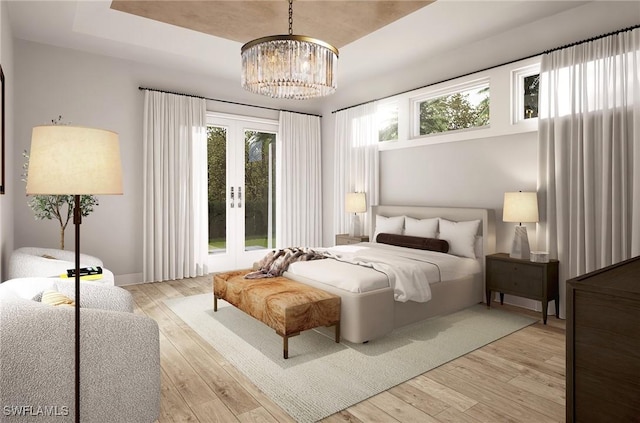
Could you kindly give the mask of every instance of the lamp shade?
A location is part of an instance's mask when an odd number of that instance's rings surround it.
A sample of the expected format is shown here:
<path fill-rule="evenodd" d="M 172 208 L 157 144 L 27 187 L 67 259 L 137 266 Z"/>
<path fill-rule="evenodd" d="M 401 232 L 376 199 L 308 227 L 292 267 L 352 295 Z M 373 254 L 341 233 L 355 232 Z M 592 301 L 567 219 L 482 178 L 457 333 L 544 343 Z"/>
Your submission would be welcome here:
<path fill-rule="evenodd" d="M 345 208 L 346 212 L 351 213 L 361 213 L 366 212 L 367 208 L 366 207 L 366 198 L 365 193 L 347 193 L 346 198 L 346 204 Z"/>
<path fill-rule="evenodd" d="M 538 222 L 539 220 L 537 197 L 537 192 L 506 192 L 504 195 L 503 222 Z"/>
<path fill-rule="evenodd" d="M 26 190 L 27 194 L 36 195 L 78 195 L 101 194 L 122 194 L 122 173 L 118 138 L 118 134 L 108 130 L 62 125 L 49 125 L 33 127 Z"/>

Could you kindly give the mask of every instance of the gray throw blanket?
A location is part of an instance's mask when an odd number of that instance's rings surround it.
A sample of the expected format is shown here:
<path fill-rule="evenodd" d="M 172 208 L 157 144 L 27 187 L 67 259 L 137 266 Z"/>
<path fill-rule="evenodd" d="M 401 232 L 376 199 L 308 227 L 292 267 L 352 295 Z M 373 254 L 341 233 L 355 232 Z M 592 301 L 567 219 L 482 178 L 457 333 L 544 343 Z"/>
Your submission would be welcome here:
<path fill-rule="evenodd" d="M 258 270 L 247 274 L 243 277 L 247 279 L 269 278 L 281 276 L 287 269 L 290 263 L 298 261 L 307 261 L 328 258 L 325 253 L 318 252 L 308 248 L 289 247 L 284 249 L 276 250 L 270 252 L 257 264 Z"/>

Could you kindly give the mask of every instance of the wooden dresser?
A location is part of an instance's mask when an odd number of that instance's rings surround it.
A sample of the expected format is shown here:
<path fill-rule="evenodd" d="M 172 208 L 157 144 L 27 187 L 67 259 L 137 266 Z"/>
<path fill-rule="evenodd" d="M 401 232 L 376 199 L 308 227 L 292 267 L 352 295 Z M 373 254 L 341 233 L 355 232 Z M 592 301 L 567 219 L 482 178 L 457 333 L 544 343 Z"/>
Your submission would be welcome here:
<path fill-rule="evenodd" d="M 566 364 L 567 422 L 640 422 L 640 256 L 567 281 Z"/>

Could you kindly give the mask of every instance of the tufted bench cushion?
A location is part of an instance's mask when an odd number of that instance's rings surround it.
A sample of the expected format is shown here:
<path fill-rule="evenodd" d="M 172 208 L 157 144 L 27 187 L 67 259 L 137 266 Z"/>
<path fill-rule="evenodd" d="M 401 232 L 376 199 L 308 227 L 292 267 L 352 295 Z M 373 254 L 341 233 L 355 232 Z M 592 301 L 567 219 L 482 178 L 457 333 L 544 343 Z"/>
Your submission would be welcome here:
<path fill-rule="evenodd" d="M 276 333 L 283 337 L 283 357 L 288 359 L 288 338 L 299 334 L 300 332 L 322 326 L 335 326 L 335 341 L 340 342 L 340 297 L 310 286 L 282 277 L 258 279 L 244 279 L 244 276 L 252 270 L 240 270 L 213 275 L 214 311 L 217 311 L 217 299 L 223 299 L 244 312 L 274 329 Z"/>

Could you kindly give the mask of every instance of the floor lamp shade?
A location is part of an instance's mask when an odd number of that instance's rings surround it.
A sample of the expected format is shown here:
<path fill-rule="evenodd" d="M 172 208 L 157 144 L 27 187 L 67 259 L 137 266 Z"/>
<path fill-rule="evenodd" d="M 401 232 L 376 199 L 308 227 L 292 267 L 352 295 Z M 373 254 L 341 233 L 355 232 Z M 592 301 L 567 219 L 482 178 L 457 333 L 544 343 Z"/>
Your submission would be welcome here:
<path fill-rule="evenodd" d="M 515 227 L 515 232 L 510 257 L 521 259 L 530 259 L 530 250 L 526 227 L 522 226 L 522 222 L 526 222 L 531 223 L 539 221 L 537 194 L 536 192 L 506 192 L 504 195 L 503 222 L 517 222 L 520 224 Z"/>
<path fill-rule="evenodd" d="M 367 211 L 366 202 L 366 197 L 365 193 L 347 193 L 346 197 L 345 206 L 345 211 L 348 213 L 353 213 L 350 229 L 349 236 L 361 236 L 360 221 L 357 213 L 362 213 Z"/>
<path fill-rule="evenodd" d="M 117 133 L 105 130 L 83 127 L 60 125 L 49 125 L 33 127 L 26 191 L 27 194 L 36 195 L 40 194 L 55 195 L 122 194 L 122 175 L 118 137 Z"/>
<path fill-rule="evenodd" d="M 82 218 L 80 207 L 81 195 L 89 195 L 122 194 L 122 173 L 118 137 L 116 133 L 105 130 L 83 127 L 60 125 L 50 125 L 33 127 L 27 179 L 27 194 L 36 195 L 74 195 L 73 219 L 75 230 L 75 362 L 75 422 L 81 423 L 80 402 L 81 398 L 80 379 L 81 350 L 80 345 L 80 305 L 81 301 L 80 268 L 80 226 Z"/>

